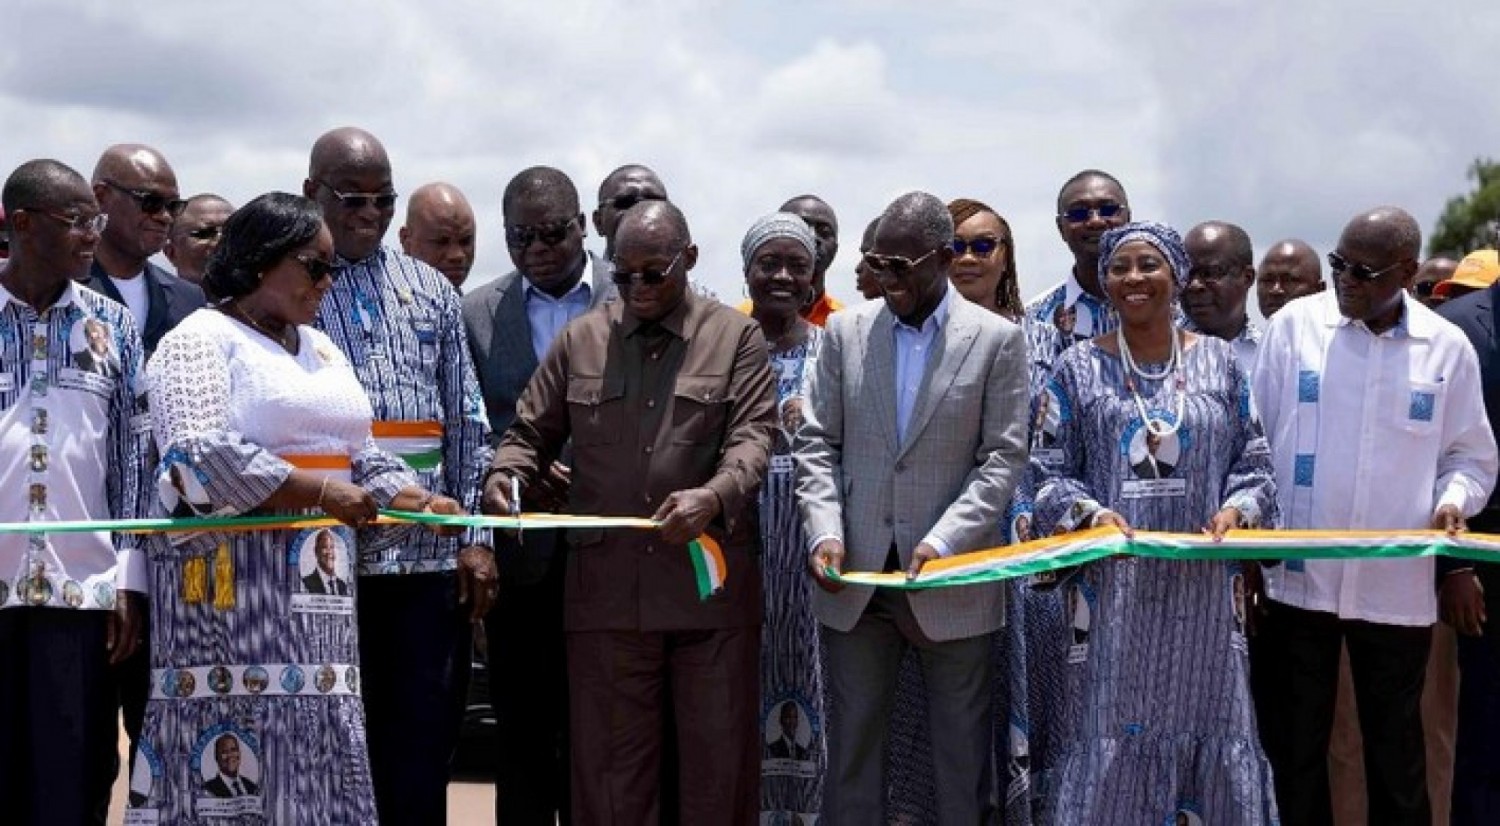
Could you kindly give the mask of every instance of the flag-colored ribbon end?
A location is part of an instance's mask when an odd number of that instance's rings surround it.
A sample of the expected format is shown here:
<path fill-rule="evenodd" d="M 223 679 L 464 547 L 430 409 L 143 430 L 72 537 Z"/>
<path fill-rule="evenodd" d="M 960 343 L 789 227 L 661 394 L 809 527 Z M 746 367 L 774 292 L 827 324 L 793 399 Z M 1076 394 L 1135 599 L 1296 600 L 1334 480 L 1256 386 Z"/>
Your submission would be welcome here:
<path fill-rule="evenodd" d="M 694 570 L 700 600 L 705 600 L 722 591 L 727 577 L 727 567 L 722 550 L 718 543 L 708 535 L 704 534 L 688 543 L 688 551 Z"/>

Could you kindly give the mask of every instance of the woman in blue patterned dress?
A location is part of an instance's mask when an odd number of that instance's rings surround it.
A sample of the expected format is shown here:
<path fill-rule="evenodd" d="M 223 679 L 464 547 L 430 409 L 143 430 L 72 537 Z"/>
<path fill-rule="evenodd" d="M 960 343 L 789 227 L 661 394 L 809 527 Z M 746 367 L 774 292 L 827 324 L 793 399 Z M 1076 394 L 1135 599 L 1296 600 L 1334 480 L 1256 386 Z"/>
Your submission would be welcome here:
<path fill-rule="evenodd" d="M 1051 779 L 1040 819 L 1050 823 L 1171 824 L 1175 823 L 1264 824 L 1276 818 L 1271 771 L 1258 740 L 1249 692 L 1241 567 L 1238 563 L 1117 558 L 1090 563 L 1062 587 L 1069 620 L 1061 646 L 1067 669 L 1062 741 L 1053 744 Z M 1079 344 L 1061 356 L 1048 387 L 1059 406 L 1055 445 L 1058 461 L 1037 492 L 1034 515 L 1040 533 L 1112 525 L 1122 530 L 1206 531 L 1218 537 L 1236 526 L 1273 526 L 1277 515 L 1267 443 L 1250 407 L 1246 378 L 1227 343 L 1181 330 L 1172 321 L 1172 304 L 1189 268 L 1179 235 L 1165 226 L 1138 222 L 1109 231 L 1101 241 L 1100 278 L 1122 321 L 1120 330 Z"/>
<path fill-rule="evenodd" d="M 152 554 L 152 683 L 145 724 L 131 779 L 131 822 L 198 823 L 368 824 L 376 822 L 359 688 L 353 528 L 370 523 L 378 506 L 457 513 L 455 501 L 425 493 L 399 461 L 376 450 L 370 437 L 371 406 L 342 353 L 309 325 L 332 278 L 332 241 L 315 202 L 275 192 L 256 199 L 229 218 L 205 279 L 218 304 L 195 312 L 163 340 L 148 368 L 149 392 L 162 460 L 158 477 L 163 510 L 177 516 L 325 513 L 344 524 L 318 529 L 175 534 L 154 543 Z"/>
<path fill-rule="evenodd" d="M 741 249 L 752 315 L 762 326 L 776 383 L 780 430 L 776 435 L 768 474 L 760 497 L 765 607 L 761 659 L 763 752 L 761 798 L 763 820 L 794 822 L 814 818 L 821 809 L 823 775 L 826 763 L 824 707 L 818 626 L 811 607 L 813 581 L 806 575 L 807 546 L 796 504 L 791 439 L 802 422 L 803 378 L 811 372 L 823 331 L 802 318 L 800 311 L 813 296 L 812 279 L 816 245 L 811 229 L 798 215 L 775 212 L 756 221 L 746 234 Z"/>

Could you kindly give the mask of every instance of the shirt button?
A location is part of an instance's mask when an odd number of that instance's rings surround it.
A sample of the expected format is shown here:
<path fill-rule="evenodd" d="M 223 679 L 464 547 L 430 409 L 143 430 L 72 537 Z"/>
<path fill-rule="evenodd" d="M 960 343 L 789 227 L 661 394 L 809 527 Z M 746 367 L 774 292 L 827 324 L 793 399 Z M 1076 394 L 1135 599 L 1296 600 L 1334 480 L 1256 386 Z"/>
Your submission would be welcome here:
<path fill-rule="evenodd" d="M 904 462 L 898 462 L 895 466 L 896 473 L 904 473 L 906 469 L 906 466 Z"/>
<path fill-rule="evenodd" d="M 643 452 L 649 455 L 653 453 L 654 447 L 650 445 L 646 445 Z"/>
<path fill-rule="evenodd" d="M 649 408 L 655 408 L 655 399 L 648 399 L 646 405 Z"/>
<path fill-rule="evenodd" d="M 655 552 L 654 546 L 647 546 L 645 551 L 647 555 L 654 555 L 654 550 Z"/>
<path fill-rule="evenodd" d="M 883 520 L 884 526 L 890 526 L 893 524 L 893 520 L 891 516 L 886 516 Z"/>
<path fill-rule="evenodd" d="M 653 360 L 659 360 L 660 356 L 660 353 L 652 353 L 650 357 Z"/>

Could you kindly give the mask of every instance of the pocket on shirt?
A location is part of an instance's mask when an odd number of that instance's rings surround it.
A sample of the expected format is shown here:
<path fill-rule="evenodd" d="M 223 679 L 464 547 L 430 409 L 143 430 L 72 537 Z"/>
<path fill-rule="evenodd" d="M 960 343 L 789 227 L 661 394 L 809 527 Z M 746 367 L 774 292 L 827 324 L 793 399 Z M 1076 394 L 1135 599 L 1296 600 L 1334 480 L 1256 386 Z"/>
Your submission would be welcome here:
<path fill-rule="evenodd" d="M 672 415 L 672 442 L 679 444 L 716 444 L 722 437 L 731 401 L 725 376 L 679 376 L 674 386 L 674 399 Z"/>
<path fill-rule="evenodd" d="M 1421 382 L 1413 381 L 1408 383 L 1407 393 L 1404 398 L 1398 399 L 1401 428 L 1409 433 L 1425 436 L 1436 432 L 1440 426 L 1444 412 L 1446 389 L 1446 384 L 1439 382 Z"/>
<path fill-rule="evenodd" d="M 623 386 L 607 387 L 603 377 L 575 377 L 568 378 L 567 399 L 573 442 L 576 447 L 584 447 L 614 444 L 620 441 L 624 425 L 623 416 Z"/>

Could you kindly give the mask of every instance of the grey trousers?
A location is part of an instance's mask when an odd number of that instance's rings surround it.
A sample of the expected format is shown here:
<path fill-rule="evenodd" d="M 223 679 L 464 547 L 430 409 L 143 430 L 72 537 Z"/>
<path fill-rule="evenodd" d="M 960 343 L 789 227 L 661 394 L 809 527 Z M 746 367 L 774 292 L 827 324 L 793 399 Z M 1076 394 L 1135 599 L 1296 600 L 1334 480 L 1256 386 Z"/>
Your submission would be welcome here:
<path fill-rule="evenodd" d="M 889 724 L 900 663 L 908 646 L 917 648 L 926 686 L 937 803 L 936 822 L 942 826 L 973 826 L 992 823 L 997 816 L 992 769 L 992 634 L 954 641 L 935 643 L 922 633 L 902 592 L 879 589 L 854 628 L 845 634 L 826 627 L 822 628 L 828 656 L 826 680 L 829 703 L 828 766 L 820 824 L 827 826 L 866 826 L 887 823 L 885 766 L 887 757 Z"/>

